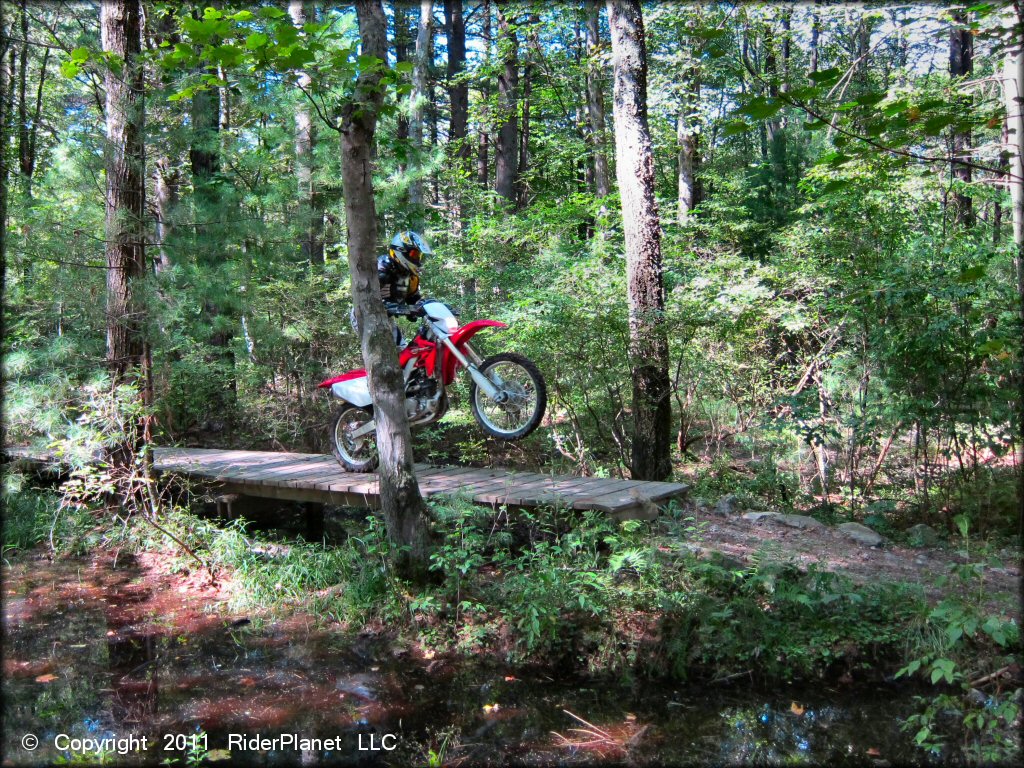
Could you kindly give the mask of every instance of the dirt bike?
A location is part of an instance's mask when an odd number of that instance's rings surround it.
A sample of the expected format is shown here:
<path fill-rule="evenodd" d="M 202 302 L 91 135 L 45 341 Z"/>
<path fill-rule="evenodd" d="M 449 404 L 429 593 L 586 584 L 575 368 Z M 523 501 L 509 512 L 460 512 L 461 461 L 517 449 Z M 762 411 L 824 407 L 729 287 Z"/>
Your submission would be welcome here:
<path fill-rule="evenodd" d="M 540 423 L 546 408 L 546 384 L 536 365 L 524 356 L 508 352 L 482 358 L 469 343 L 471 338 L 485 328 L 506 328 L 506 324 L 496 320 L 480 319 L 461 325 L 451 307 L 432 299 L 425 299 L 411 307 L 403 309 L 392 306 L 390 311 L 423 319 L 417 335 L 398 355 L 405 383 L 406 410 L 411 428 L 438 422 L 449 406 L 446 388 L 452 384 L 459 369 L 464 367 L 471 379 L 469 405 L 477 422 L 488 435 L 505 440 L 518 440 L 532 433 Z M 321 382 L 317 388 L 329 389 L 332 395 L 343 402 L 331 421 L 330 438 L 332 453 L 342 466 L 352 472 L 369 472 L 376 468 L 378 462 L 372 401 L 365 369 L 356 369 Z"/>

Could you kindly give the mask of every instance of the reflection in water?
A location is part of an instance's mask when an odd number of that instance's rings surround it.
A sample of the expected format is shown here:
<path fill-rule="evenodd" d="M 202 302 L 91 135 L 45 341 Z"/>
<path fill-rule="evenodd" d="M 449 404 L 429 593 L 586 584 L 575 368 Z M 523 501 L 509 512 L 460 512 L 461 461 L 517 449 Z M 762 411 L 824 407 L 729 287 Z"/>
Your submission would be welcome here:
<path fill-rule="evenodd" d="M 643 765 L 685 763 L 864 763 L 868 753 L 898 764 L 918 759 L 898 729 L 899 717 L 910 710 L 909 695 L 898 699 L 888 690 L 840 694 L 827 691 L 769 694 L 746 691 L 694 689 L 669 684 L 560 680 L 469 664 L 424 666 L 365 636 L 347 637 L 316 630 L 296 620 L 257 627 L 220 613 L 208 594 L 176 591 L 123 559 L 117 570 L 108 562 L 52 563 L 25 559 L 4 568 L 4 763 L 34 765 L 75 756 L 53 746 L 57 733 L 84 740 L 148 735 L 149 753 L 117 757 L 116 763 L 156 764 L 185 754 L 163 749 L 175 734 L 186 740 L 205 732 L 207 748 L 226 758 L 229 733 L 269 738 L 292 733 L 299 739 L 334 740 L 329 750 L 310 743 L 230 754 L 238 764 L 406 764 L 427 762 L 427 749 L 449 748 L 448 757 L 464 765 L 587 764 L 603 760 Z M 25 732 L 39 735 L 40 748 L 28 753 L 18 741 Z M 380 750 L 382 737 L 397 733 L 395 753 Z"/>

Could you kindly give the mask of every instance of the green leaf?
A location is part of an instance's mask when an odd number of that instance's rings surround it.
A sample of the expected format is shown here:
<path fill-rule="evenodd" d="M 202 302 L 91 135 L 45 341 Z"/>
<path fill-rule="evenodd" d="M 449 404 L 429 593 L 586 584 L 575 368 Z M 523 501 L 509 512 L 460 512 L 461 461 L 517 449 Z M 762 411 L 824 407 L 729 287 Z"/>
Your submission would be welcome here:
<path fill-rule="evenodd" d="M 266 34 L 257 32 L 249 35 L 246 39 L 245 44 L 247 49 L 254 50 L 267 45 L 269 38 Z"/>
<path fill-rule="evenodd" d="M 396 63 L 395 68 L 396 71 L 404 74 L 413 72 L 414 67 L 414 63 L 407 61 L 403 61 Z"/>
<path fill-rule="evenodd" d="M 60 68 L 62 75 L 68 78 L 74 78 L 80 73 L 80 67 L 74 61 L 63 61 Z"/>
<path fill-rule="evenodd" d="M 274 6 L 261 6 L 257 12 L 260 17 L 267 19 L 277 19 L 286 15 L 286 12 Z"/>
<path fill-rule="evenodd" d="M 774 115 L 780 111 L 785 104 L 780 100 L 758 96 L 737 110 L 738 113 L 747 115 L 756 120 L 766 119 Z"/>
<path fill-rule="evenodd" d="M 937 115 L 927 119 L 924 123 L 924 130 L 926 135 L 932 136 L 936 136 L 945 128 L 957 120 L 956 116 L 948 115 Z"/>
<path fill-rule="evenodd" d="M 85 47 L 77 47 L 71 53 L 71 61 L 78 63 L 84 62 L 88 60 L 90 55 L 89 49 Z"/>
<path fill-rule="evenodd" d="M 725 125 L 720 135 L 724 138 L 744 133 L 750 130 L 751 126 L 743 120 L 734 120 L 725 124 Z"/>
<path fill-rule="evenodd" d="M 361 71 L 371 71 L 381 63 L 380 59 L 374 56 L 366 54 L 360 54 L 357 58 L 357 65 Z"/>
<path fill-rule="evenodd" d="M 963 283 L 969 283 L 976 282 L 984 277 L 987 269 L 986 265 L 978 265 L 962 269 L 958 277 L 958 282 Z"/>
<path fill-rule="evenodd" d="M 982 344 L 977 348 L 977 352 L 982 355 L 988 355 L 1000 352 L 1005 348 L 1006 344 L 1003 339 L 989 339 Z"/>
<path fill-rule="evenodd" d="M 876 92 L 870 92 L 859 95 L 855 100 L 856 103 L 863 106 L 872 106 L 882 101 L 887 95 L 885 92 Z"/>
<path fill-rule="evenodd" d="M 826 84 L 831 85 L 838 81 L 844 71 L 838 67 L 834 67 L 809 74 L 809 79 L 813 82 L 820 85 Z"/>
<path fill-rule="evenodd" d="M 828 182 L 821 190 L 822 194 L 828 194 L 848 187 L 852 184 L 849 180 L 843 179 L 836 179 Z"/>

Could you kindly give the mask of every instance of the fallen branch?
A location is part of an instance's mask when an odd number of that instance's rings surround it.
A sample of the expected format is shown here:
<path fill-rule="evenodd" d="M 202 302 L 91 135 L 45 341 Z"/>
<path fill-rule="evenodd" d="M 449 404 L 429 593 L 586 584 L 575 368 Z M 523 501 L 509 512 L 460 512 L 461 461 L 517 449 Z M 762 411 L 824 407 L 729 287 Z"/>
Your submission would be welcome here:
<path fill-rule="evenodd" d="M 972 681 L 969 684 L 970 687 L 978 687 L 986 684 L 1010 672 L 1013 665 L 1007 665 L 994 672 Z"/>

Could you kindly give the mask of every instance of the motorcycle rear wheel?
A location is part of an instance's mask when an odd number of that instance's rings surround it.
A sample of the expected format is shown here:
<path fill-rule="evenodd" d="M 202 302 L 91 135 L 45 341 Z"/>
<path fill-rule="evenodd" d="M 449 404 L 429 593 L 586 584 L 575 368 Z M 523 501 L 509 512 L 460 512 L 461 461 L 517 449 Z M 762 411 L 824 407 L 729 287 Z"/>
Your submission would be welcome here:
<path fill-rule="evenodd" d="M 506 440 L 522 439 L 534 431 L 541 422 L 546 408 L 546 385 L 542 375 L 534 363 L 527 358 L 516 353 L 501 353 L 488 358 L 481 363 L 478 370 L 508 398 L 503 402 L 495 402 L 473 382 L 470 391 L 470 406 L 475 419 L 484 431 L 496 438 Z"/>
<path fill-rule="evenodd" d="M 364 473 L 373 471 L 377 467 L 379 459 L 374 431 L 353 439 L 350 434 L 373 419 L 373 414 L 362 408 L 347 404 L 337 411 L 332 419 L 329 435 L 332 453 L 339 463 L 348 471 Z"/>

